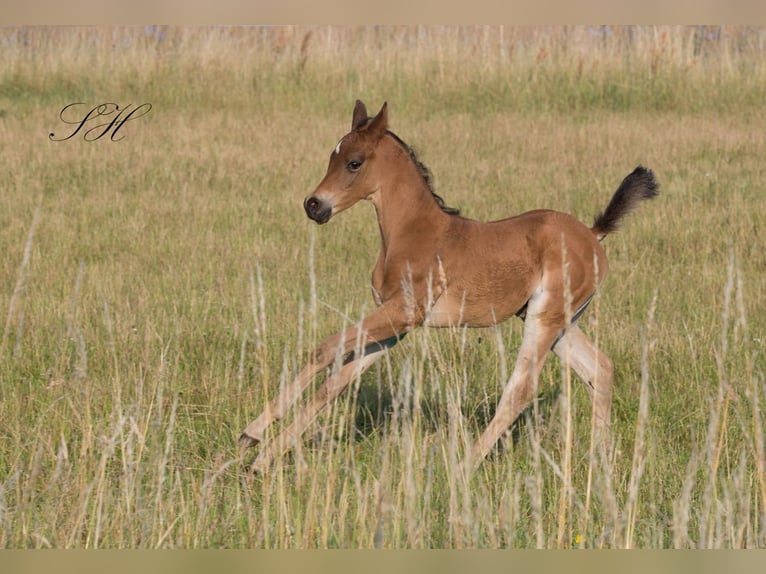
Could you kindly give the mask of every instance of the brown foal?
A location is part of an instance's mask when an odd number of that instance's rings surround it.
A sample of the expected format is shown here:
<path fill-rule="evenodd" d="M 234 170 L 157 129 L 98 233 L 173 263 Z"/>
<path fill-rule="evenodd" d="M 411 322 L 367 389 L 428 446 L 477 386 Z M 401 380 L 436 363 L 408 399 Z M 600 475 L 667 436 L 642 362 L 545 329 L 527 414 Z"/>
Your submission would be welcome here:
<path fill-rule="evenodd" d="M 368 117 L 365 105 L 358 100 L 353 112 L 352 129 L 332 151 L 326 176 L 303 204 L 308 217 L 321 224 L 363 199 L 371 201 L 376 211 L 383 245 L 371 277 L 376 309 L 359 323 L 322 341 L 295 380 L 285 388 L 243 432 L 238 442 L 245 448 L 263 441 L 267 426 L 283 417 L 318 373 L 331 365 L 338 356 L 347 356 L 286 428 L 262 448 L 250 468 L 255 472 L 265 471 L 273 460 L 292 446 L 324 407 L 412 329 L 422 325 L 432 327 L 468 326 L 481 327 L 497 324 L 516 314 L 524 320 L 523 336 L 515 367 L 502 393 L 494 417 L 468 453 L 468 469 L 474 469 L 534 397 L 539 376 L 549 349 L 585 381 L 593 404 L 594 426 L 598 432 L 609 427 L 614 366 L 575 323 L 608 273 L 607 258 L 600 243 L 640 201 L 656 196 L 658 187 L 652 172 L 639 166 L 623 180 L 609 204 L 590 228 L 568 214 L 547 210 L 536 210 L 498 221 L 480 222 L 461 217 L 431 190 L 428 171 L 403 141 L 389 131 L 386 103 L 374 118 Z"/>

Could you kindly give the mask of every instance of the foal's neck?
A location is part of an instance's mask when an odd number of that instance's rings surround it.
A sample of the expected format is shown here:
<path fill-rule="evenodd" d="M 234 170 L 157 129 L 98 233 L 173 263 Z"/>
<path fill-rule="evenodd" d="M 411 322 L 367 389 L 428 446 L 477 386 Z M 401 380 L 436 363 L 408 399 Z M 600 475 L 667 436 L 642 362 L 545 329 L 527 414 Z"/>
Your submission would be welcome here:
<path fill-rule="evenodd" d="M 435 237 L 445 229 L 449 221 L 449 215 L 444 212 L 437 202 L 430 188 L 409 154 L 391 138 L 386 138 L 385 149 L 378 150 L 381 156 L 380 160 L 386 162 L 388 166 L 380 179 L 378 190 L 370 198 L 376 209 L 384 250 L 394 244 L 405 244 Z"/>

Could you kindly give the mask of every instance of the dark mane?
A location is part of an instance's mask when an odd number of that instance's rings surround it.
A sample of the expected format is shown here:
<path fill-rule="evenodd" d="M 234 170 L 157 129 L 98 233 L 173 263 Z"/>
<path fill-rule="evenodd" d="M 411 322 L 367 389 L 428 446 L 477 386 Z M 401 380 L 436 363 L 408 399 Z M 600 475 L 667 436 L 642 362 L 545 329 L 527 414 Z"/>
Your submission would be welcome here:
<path fill-rule="evenodd" d="M 419 172 L 423 178 L 428 188 L 439 206 L 445 213 L 453 215 L 458 215 L 461 210 L 446 205 L 442 197 L 435 192 L 433 185 L 431 172 L 428 167 L 419 160 L 414 150 L 392 131 L 387 130 L 387 134 L 391 136 L 408 154 L 416 166 Z"/>

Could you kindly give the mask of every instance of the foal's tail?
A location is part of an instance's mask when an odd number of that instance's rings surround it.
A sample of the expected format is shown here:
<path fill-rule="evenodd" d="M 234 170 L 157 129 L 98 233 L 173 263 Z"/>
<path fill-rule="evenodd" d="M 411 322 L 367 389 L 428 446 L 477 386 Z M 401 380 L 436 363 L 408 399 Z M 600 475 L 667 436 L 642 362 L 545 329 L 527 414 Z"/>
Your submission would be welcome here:
<path fill-rule="evenodd" d="M 603 240 L 609 233 L 616 231 L 619 227 L 619 221 L 636 207 L 640 201 L 653 198 L 657 195 L 659 186 L 652 171 L 639 165 L 622 182 L 605 210 L 597 216 L 591 229 L 599 241 Z"/>

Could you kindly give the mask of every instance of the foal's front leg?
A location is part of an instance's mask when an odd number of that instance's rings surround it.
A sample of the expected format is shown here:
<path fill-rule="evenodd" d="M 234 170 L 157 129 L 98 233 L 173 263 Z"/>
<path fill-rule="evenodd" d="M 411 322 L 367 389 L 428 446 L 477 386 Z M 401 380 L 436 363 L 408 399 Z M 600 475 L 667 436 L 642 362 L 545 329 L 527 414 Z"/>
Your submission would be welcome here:
<path fill-rule="evenodd" d="M 330 365 L 338 354 L 345 355 L 359 347 L 365 349 L 363 356 L 348 362 L 320 388 L 311 404 L 300 413 L 296 421 L 275 439 L 275 445 L 264 449 L 252 466 L 257 470 L 265 468 L 269 460 L 289 447 L 315 417 L 321 408 L 341 392 L 353 378 L 355 374 L 363 372 L 379 357 L 383 350 L 394 345 L 402 335 L 414 326 L 412 319 L 405 314 L 403 305 L 398 301 L 389 301 L 379 307 L 359 324 L 324 340 L 313 353 L 312 358 L 295 380 L 284 388 L 277 398 L 270 402 L 261 414 L 245 428 L 239 440 L 240 447 L 251 447 L 263 441 L 266 428 L 272 423 L 282 418 L 318 373 Z"/>
<path fill-rule="evenodd" d="M 243 448 L 248 448 L 254 446 L 263 441 L 266 428 L 274 422 L 283 418 L 286 413 L 308 386 L 316 374 L 330 365 L 334 359 L 336 350 L 341 341 L 341 335 L 335 335 L 326 339 L 317 347 L 308 363 L 291 383 L 285 386 L 276 398 L 270 401 L 258 417 L 248 425 L 239 437 L 239 445 Z"/>
<path fill-rule="evenodd" d="M 353 380 L 357 378 L 381 357 L 387 348 L 381 346 L 381 350 L 364 355 L 360 358 L 347 363 L 335 374 L 327 379 L 314 395 L 310 403 L 299 411 L 290 425 L 284 429 L 269 443 L 260 452 L 249 468 L 255 473 L 263 473 L 271 466 L 272 462 L 288 450 L 293 447 L 309 425 L 316 419 L 320 412 L 334 400 Z"/>

